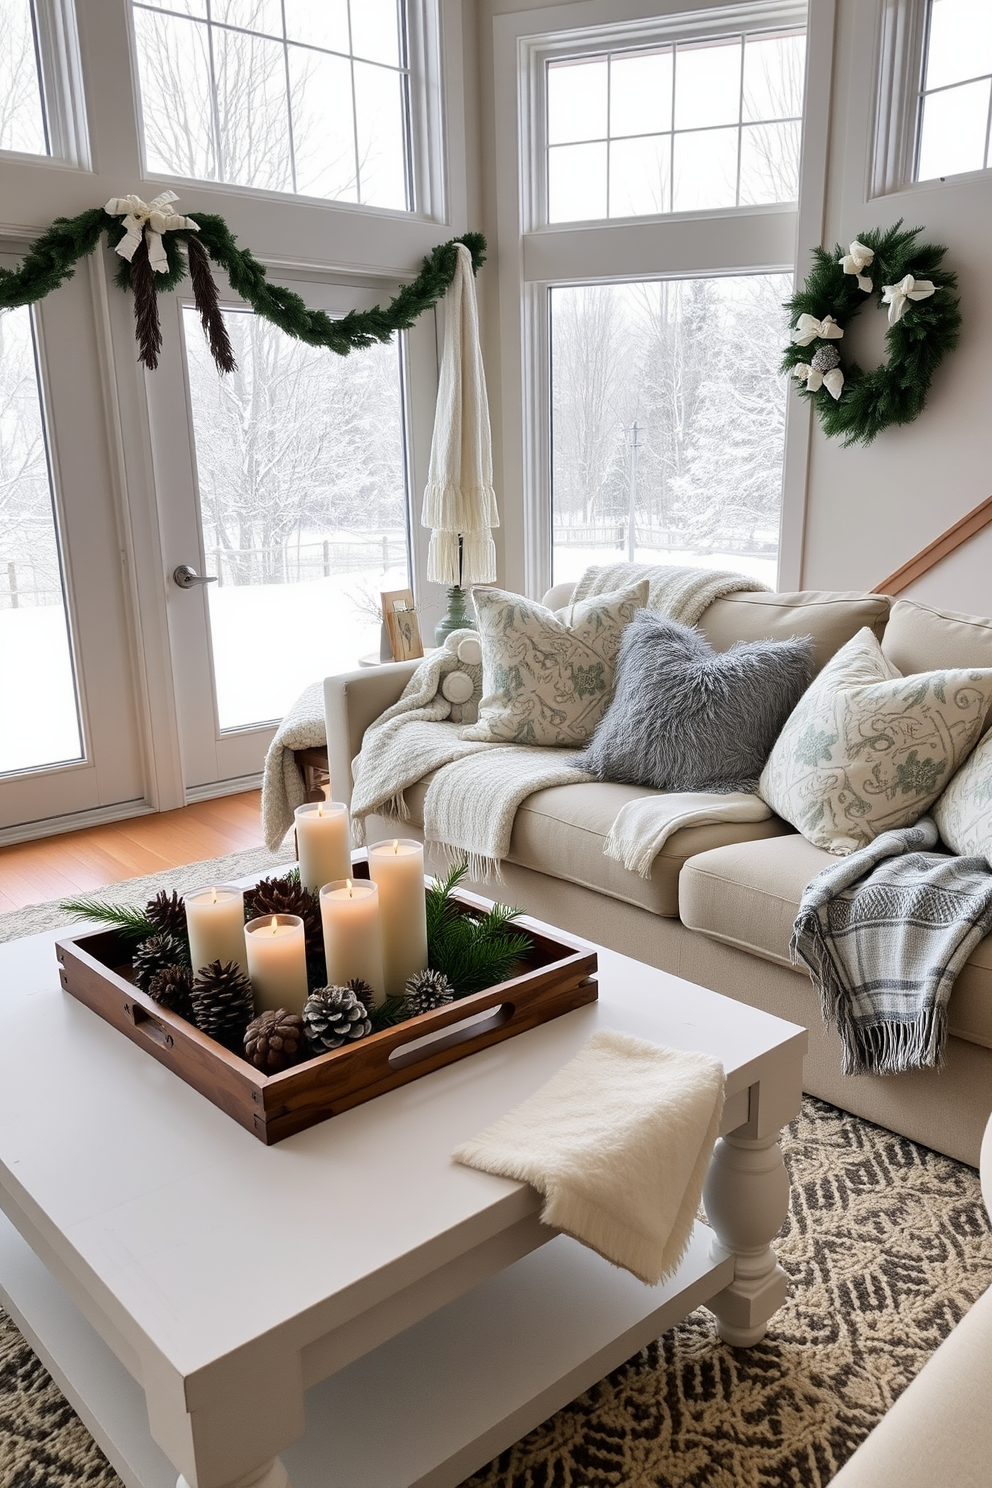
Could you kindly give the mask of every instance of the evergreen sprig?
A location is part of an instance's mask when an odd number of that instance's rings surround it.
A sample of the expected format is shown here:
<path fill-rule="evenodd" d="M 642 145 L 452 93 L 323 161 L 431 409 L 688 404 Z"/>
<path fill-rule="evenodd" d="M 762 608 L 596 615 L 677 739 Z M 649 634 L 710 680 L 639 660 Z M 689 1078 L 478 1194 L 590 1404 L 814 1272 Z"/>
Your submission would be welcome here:
<path fill-rule="evenodd" d="M 467 872 L 467 861 L 453 867 L 445 880 L 436 882 L 427 892 L 428 961 L 431 968 L 446 975 L 458 999 L 497 984 L 508 978 L 513 966 L 532 949 L 532 938 L 524 932 L 512 929 L 512 922 L 522 911 L 498 903 L 482 916 L 462 912 L 451 893 Z"/>
<path fill-rule="evenodd" d="M 111 923 L 123 939 L 136 943 L 148 938 L 160 935 L 161 931 L 147 916 L 143 908 L 107 901 L 96 894 L 61 900 L 60 909 L 76 920 Z"/>
<path fill-rule="evenodd" d="M 934 282 L 935 294 L 910 304 L 901 319 L 887 329 L 886 339 L 887 361 L 867 373 L 856 362 L 842 363 L 845 381 L 839 400 L 835 400 L 824 385 L 812 393 L 800 387 L 800 396 L 811 399 L 825 434 L 842 438 L 844 445 L 870 444 L 885 427 L 911 423 L 923 409 L 932 378 L 944 355 L 957 345 L 961 323 L 956 274 L 941 268 L 945 246 L 916 242 L 922 228 L 903 229 L 902 218 L 889 229 L 861 232 L 858 239 L 876 255 L 865 273 L 873 280 L 871 296 L 861 291 L 854 275 L 845 274 L 839 261 L 846 251 L 839 243 L 831 254 L 822 247 L 813 248 L 813 268 L 800 290 L 785 304 L 793 329 L 803 313 L 822 320 L 829 313 L 843 329 L 872 297 L 881 309 L 883 284 L 898 284 L 906 274 Z M 810 361 L 821 345 L 840 350 L 841 341 L 817 339 L 804 348 L 791 341 L 783 354 L 782 370 L 789 373 L 798 363 Z"/>

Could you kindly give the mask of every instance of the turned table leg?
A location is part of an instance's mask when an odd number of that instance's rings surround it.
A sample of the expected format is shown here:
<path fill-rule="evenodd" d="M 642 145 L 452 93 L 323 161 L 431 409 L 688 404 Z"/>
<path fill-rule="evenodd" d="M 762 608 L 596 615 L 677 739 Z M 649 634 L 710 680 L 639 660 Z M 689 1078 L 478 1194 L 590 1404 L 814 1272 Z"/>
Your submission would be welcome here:
<path fill-rule="evenodd" d="M 292 1488 L 286 1469 L 277 1456 L 266 1464 L 234 1480 L 225 1488 Z M 186 1478 L 180 1474 L 177 1483 L 177 1488 L 190 1488 Z"/>
<path fill-rule="evenodd" d="M 715 1234 L 713 1249 L 717 1254 L 733 1253 L 736 1263 L 734 1280 L 706 1304 L 717 1316 L 719 1336 L 733 1346 L 748 1347 L 763 1338 L 769 1317 L 784 1303 L 789 1283 L 771 1245 L 789 1210 L 789 1182 L 776 1133 L 758 1140 L 729 1134 L 716 1143 L 704 1188 L 706 1215 Z"/>

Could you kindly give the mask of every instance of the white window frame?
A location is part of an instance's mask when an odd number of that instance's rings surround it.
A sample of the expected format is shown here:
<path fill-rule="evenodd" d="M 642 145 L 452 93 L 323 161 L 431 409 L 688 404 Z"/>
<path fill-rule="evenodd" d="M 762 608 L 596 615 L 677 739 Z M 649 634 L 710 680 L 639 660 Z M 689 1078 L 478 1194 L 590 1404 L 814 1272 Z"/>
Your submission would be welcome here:
<path fill-rule="evenodd" d="M 67 165 L 87 169 L 91 166 L 75 7 L 73 0 L 34 0 L 42 94 L 41 103 L 49 145 L 48 154 L 0 150 L 0 160 L 25 162 L 35 166 L 63 168 Z"/>

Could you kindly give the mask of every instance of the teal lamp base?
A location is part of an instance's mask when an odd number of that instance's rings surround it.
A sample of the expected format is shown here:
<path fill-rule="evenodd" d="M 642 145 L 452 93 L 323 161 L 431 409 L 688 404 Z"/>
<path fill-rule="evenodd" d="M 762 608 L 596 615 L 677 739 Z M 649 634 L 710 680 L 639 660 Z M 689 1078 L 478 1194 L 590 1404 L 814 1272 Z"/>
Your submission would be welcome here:
<path fill-rule="evenodd" d="M 453 586 L 448 589 L 448 610 L 435 629 L 435 644 L 442 647 L 449 633 L 462 629 L 475 629 L 475 619 L 466 606 L 467 592 L 459 586 Z"/>

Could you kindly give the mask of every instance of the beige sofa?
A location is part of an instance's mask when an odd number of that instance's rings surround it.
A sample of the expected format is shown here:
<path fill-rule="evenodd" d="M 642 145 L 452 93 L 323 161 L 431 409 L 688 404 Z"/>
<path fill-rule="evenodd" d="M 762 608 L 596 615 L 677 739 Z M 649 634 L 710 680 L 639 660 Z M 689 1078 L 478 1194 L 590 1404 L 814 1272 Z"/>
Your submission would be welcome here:
<path fill-rule="evenodd" d="M 777 818 L 760 824 L 698 827 L 675 833 L 655 862 L 652 878 L 645 881 L 603 856 L 602 846 L 621 804 L 647 789 L 608 783 L 581 783 L 539 791 L 526 800 L 517 814 L 502 886 L 477 886 L 522 907 L 527 913 L 810 1028 L 804 1083 L 808 1092 L 975 1166 L 983 1133 L 992 1108 L 992 936 L 980 943 L 954 989 L 949 1011 L 951 1033 L 943 1069 L 891 1077 L 843 1076 L 838 1036 L 823 1027 L 818 1000 L 805 971 L 791 966 L 787 947 L 803 887 L 831 858 Z M 956 666 L 992 666 L 992 621 L 875 595 L 806 592 L 734 594 L 711 604 L 698 623 L 713 645 L 723 650 L 737 640 L 812 634 L 820 666 L 864 624 L 873 627 L 888 658 L 904 673 Z M 406 662 L 330 677 L 324 681 L 329 760 L 335 798 L 349 798 L 352 764 L 366 727 L 398 697 L 416 664 Z M 407 792 L 413 818 L 406 830 L 417 835 L 426 783 Z M 554 607 L 566 603 L 572 586 L 557 586 L 544 600 Z"/>

